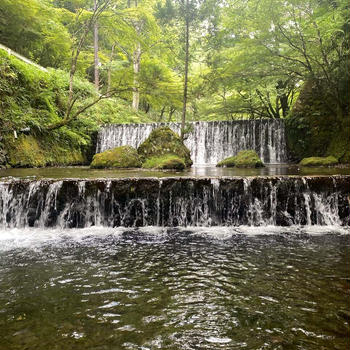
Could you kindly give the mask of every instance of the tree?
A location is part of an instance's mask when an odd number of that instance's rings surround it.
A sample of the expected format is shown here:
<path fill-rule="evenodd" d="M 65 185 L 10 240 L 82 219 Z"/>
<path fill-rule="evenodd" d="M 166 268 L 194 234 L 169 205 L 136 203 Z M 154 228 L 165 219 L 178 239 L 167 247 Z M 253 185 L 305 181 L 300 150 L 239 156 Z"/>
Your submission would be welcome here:
<path fill-rule="evenodd" d="M 69 55 L 71 44 L 71 40 L 68 31 L 59 21 L 60 13 L 54 8 L 38 0 L 2 0 L 0 3 L 0 42 L 26 57 L 30 58 L 41 65 L 46 67 L 65 68 L 69 65 Z"/>
<path fill-rule="evenodd" d="M 226 26 L 234 35 L 236 44 L 246 48 L 253 48 L 260 53 L 257 58 L 258 63 L 265 59 L 265 70 L 269 71 L 270 76 L 275 75 L 278 86 L 277 92 L 282 91 L 281 87 L 293 81 L 300 86 L 302 82 L 310 80 L 314 81 L 320 92 L 326 96 L 331 96 L 334 102 L 329 105 L 330 111 L 336 115 L 343 116 L 346 104 L 343 92 L 338 88 L 341 77 L 339 73 L 349 53 L 346 42 L 347 40 L 343 27 L 346 22 L 347 5 L 345 1 L 291 0 L 286 1 L 282 0 L 252 0 L 248 2 L 231 2 L 231 6 L 227 9 Z M 280 101 L 284 106 L 283 114 L 289 113 L 286 105 L 286 96 L 281 96 Z M 262 95 L 258 93 L 258 97 L 265 103 Z"/>
<path fill-rule="evenodd" d="M 96 104 L 102 99 L 110 96 L 111 92 L 99 95 L 96 99 L 73 112 L 73 108 L 79 96 L 79 95 L 74 96 L 74 91 L 73 87 L 74 81 L 74 76 L 76 72 L 78 59 L 88 34 L 94 26 L 95 23 L 99 17 L 109 4 L 109 0 L 100 0 L 94 8 L 93 13 L 86 13 L 82 10 L 77 13 L 76 20 L 78 24 L 77 29 L 75 33 L 74 44 L 72 48 L 70 72 L 69 77 L 69 84 L 67 106 L 65 114 L 62 120 L 59 122 L 48 126 L 47 129 L 51 130 L 59 128 L 70 123 L 86 110 Z M 86 17 L 81 25 L 80 20 L 81 16 Z"/>
<path fill-rule="evenodd" d="M 99 66 L 98 47 L 98 24 L 97 17 L 93 24 L 94 32 L 94 79 L 95 87 L 98 92 L 99 89 Z M 94 12 L 97 11 L 98 7 L 98 0 L 94 0 Z"/>

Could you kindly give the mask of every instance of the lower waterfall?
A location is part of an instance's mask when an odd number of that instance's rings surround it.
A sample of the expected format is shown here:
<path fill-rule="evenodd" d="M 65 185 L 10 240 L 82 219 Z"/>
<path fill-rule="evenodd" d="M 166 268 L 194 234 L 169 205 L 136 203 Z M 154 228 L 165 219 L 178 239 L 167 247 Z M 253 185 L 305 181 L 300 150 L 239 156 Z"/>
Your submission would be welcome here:
<path fill-rule="evenodd" d="M 237 154 L 240 150 L 249 149 L 255 149 L 264 163 L 282 163 L 287 161 L 287 157 L 284 120 L 265 119 L 260 120 L 221 121 L 207 122 L 195 122 L 191 123 L 192 130 L 185 142 L 186 146 L 190 149 L 192 161 L 196 164 L 215 164 L 227 157 Z M 148 124 L 116 124 L 107 126 L 101 129 L 98 135 L 96 153 L 99 153 L 112 148 L 124 145 L 129 145 L 136 148 L 148 137 L 152 130 L 161 126 L 167 125 L 176 132 L 180 133 L 181 123 L 152 123 Z"/>
<path fill-rule="evenodd" d="M 79 180 L 72 179 L 56 180 L 7 180 L 0 182 L 0 227 L 7 228 L 30 227 L 49 227 L 78 228 L 94 226 L 116 227 L 149 226 L 234 226 L 245 225 L 256 226 L 273 225 L 280 226 L 303 225 L 350 225 L 349 205 L 350 185 L 350 176 L 329 176 L 299 177 L 256 177 L 244 178 L 240 177 L 220 178 L 147 178 Z"/>

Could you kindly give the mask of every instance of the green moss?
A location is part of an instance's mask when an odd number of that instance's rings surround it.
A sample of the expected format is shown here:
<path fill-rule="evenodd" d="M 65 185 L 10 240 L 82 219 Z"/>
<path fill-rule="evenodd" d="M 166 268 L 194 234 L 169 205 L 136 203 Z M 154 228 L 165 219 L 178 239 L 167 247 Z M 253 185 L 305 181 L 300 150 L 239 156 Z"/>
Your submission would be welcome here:
<path fill-rule="evenodd" d="M 326 151 L 326 155 L 331 155 L 338 159 L 340 163 L 345 163 L 350 164 L 350 120 L 344 120 L 343 125 L 337 134 L 333 136 Z"/>
<path fill-rule="evenodd" d="M 231 157 L 226 158 L 218 163 L 217 164 L 216 166 L 219 167 L 234 167 L 235 165 L 235 161 L 236 157 L 235 156 L 231 156 Z"/>
<path fill-rule="evenodd" d="M 257 153 L 253 150 L 241 150 L 236 156 L 232 156 L 225 159 L 221 161 L 217 164 L 217 167 L 231 167 L 235 166 L 239 168 L 254 168 L 263 167 L 264 165 L 262 161 L 260 159 Z"/>
<path fill-rule="evenodd" d="M 289 152 L 293 160 L 298 161 L 304 158 L 315 156 L 320 157 L 325 157 L 331 155 L 337 158 L 342 163 L 350 163 L 350 130 L 349 113 L 345 110 L 341 113 L 335 113 L 336 107 L 332 98 L 325 93 L 320 85 L 310 81 L 306 82 L 293 109 L 291 114 L 286 120 L 286 128 L 287 144 Z"/>
<path fill-rule="evenodd" d="M 76 165 L 85 164 L 86 160 L 81 150 L 72 148 L 68 145 L 63 146 L 62 144 L 42 137 L 41 138 L 30 135 L 20 135 L 17 139 L 12 136 L 7 136 L 4 141 L 7 151 L 8 164 L 13 167 L 37 167 L 63 165 Z"/>
<path fill-rule="evenodd" d="M 338 160 L 334 157 L 333 156 L 329 156 L 327 157 L 314 157 L 304 158 L 299 164 L 302 166 L 310 166 L 308 167 L 317 166 L 330 166 L 338 164 Z"/>
<path fill-rule="evenodd" d="M 3 150 L 7 157 L 9 163 L 17 167 L 33 167 L 50 165 L 89 164 L 92 157 L 88 150 L 93 148 L 93 138 L 100 126 L 107 123 L 144 122 L 151 122 L 149 116 L 142 112 L 136 112 L 129 106 L 128 102 L 116 97 L 104 100 L 88 109 L 77 119 L 67 126 L 48 132 L 46 127 L 61 121 L 67 109 L 67 94 L 69 82 L 69 73 L 55 69 L 50 69 L 46 72 L 28 64 L 10 55 L 0 48 L 0 136 L 11 135 L 4 144 Z M 78 97 L 73 108 L 73 113 L 98 97 L 92 83 L 77 76 L 74 80 L 74 95 Z M 21 135 L 18 139 L 13 139 L 14 130 L 19 134 L 22 129 L 29 130 L 30 136 Z M 2 157 L 0 162 L 3 163 Z"/>
<path fill-rule="evenodd" d="M 142 165 L 143 168 L 152 169 L 150 168 L 157 169 L 169 169 L 182 170 L 186 167 L 185 163 L 183 159 L 177 156 L 171 154 L 167 154 L 165 155 L 148 158 Z"/>
<path fill-rule="evenodd" d="M 91 168 L 136 168 L 141 166 L 140 158 L 137 152 L 133 147 L 129 146 L 120 146 L 122 147 L 117 147 L 111 150 L 108 150 L 104 152 L 96 154 L 93 158 L 91 165 L 90 164 Z"/>
<path fill-rule="evenodd" d="M 160 156 L 172 154 L 184 160 L 185 166 L 188 167 L 192 165 L 192 161 L 190 157 L 190 152 L 186 146 L 183 143 L 180 137 L 168 127 L 162 127 L 152 131 L 149 137 L 139 146 L 138 151 L 139 154 L 142 158 L 144 160 L 154 157 L 160 157 Z"/>

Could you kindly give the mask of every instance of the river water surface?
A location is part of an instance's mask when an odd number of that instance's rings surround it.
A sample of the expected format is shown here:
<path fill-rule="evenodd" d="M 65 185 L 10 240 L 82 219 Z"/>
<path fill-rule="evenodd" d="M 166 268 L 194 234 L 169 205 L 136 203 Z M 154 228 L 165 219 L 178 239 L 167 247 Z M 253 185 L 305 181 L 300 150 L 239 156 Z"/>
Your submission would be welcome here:
<path fill-rule="evenodd" d="M 161 171 L 141 169 L 91 169 L 86 166 L 31 168 L 20 168 L 0 169 L 0 178 L 10 177 L 23 178 L 89 178 L 93 179 L 98 178 L 104 178 L 159 177 L 167 177 L 171 176 L 182 177 L 211 177 L 234 176 L 275 176 L 294 175 L 303 176 L 326 175 L 350 175 L 350 167 L 347 165 L 335 167 L 301 167 L 294 164 L 269 164 L 262 168 L 218 168 L 213 165 L 193 166 L 182 171 Z"/>
<path fill-rule="evenodd" d="M 154 349 L 185 350 L 194 349 L 329 350 L 349 348 L 350 238 L 347 228 L 318 227 L 308 228 L 245 227 L 229 228 L 151 228 L 142 229 L 106 228 L 73 229 L 69 230 L 8 229 L 0 232 L 0 350 L 65 350 Z"/>

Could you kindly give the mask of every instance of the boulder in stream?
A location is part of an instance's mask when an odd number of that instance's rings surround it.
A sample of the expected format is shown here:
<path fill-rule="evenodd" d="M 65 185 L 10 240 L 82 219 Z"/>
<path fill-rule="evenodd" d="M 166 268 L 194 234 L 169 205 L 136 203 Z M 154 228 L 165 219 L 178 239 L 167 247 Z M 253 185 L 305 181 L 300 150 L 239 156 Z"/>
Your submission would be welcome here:
<path fill-rule="evenodd" d="M 167 169 L 182 170 L 186 167 L 185 163 L 183 159 L 175 155 L 171 154 L 167 154 L 162 156 L 149 158 L 143 163 L 142 167 L 148 169 L 163 169 L 161 170 Z"/>
<path fill-rule="evenodd" d="M 221 161 L 217 164 L 217 167 L 235 167 L 233 166 L 240 168 L 253 168 L 264 167 L 263 163 L 256 152 L 253 150 L 242 150 L 235 156 L 228 157 Z"/>
<path fill-rule="evenodd" d="M 130 146 L 122 146 L 109 150 L 103 152 L 95 154 L 91 163 L 90 167 L 93 168 L 137 168 L 141 167 L 141 161 L 136 149 Z"/>
<path fill-rule="evenodd" d="M 179 159 L 183 161 L 185 167 L 190 167 L 192 163 L 189 150 L 184 144 L 180 137 L 173 131 L 168 127 L 159 127 L 161 128 L 154 129 L 146 140 L 141 144 L 137 150 L 144 163 L 146 166 L 150 164 L 152 158 L 154 163 L 155 159 L 162 160 L 162 163 L 171 156 L 175 156 Z M 175 157 L 172 157 L 172 161 L 167 162 L 168 166 L 174 163 L 175 169 L 178 169 L 180 163 L 174 161 Z M 158 165 L 155 167 L 159 169 Z M 167 167 L 168 170 L 172 168 Z"/>
<path fill-rule="evenodd" d="M 312 167 L 321 166 L 333 166 L 338 164 L 338 160 L 334 157 L 333 156 L 329 156 L 327 157 L 310 157 L 302 159 L 300 163 L 298 163 L 302 166 Z"/>

